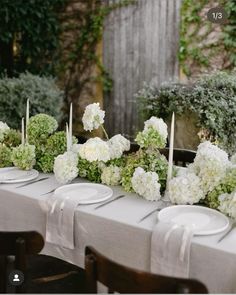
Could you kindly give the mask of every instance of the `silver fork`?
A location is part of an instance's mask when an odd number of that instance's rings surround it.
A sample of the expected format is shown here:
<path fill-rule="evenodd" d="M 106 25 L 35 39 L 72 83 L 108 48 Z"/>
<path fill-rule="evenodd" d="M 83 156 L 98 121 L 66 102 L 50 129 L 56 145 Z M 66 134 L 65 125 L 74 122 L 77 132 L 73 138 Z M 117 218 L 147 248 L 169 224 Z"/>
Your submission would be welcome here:
<path fill-rule="evenodd" d="M 43 196 L 54 192 L 57 188 L 56 188 L 52 189 L 52 190 L 42 194 L 39 196 Z"/>
<path fill-rule="evenodd" d="M 124 195 L 120 195 L 116 197 L 101 204 L 95 207 L 94 210 L 98 209 L 108 204 L 112 203 L 112 202 L 122 198 L 126 196 Z"/>
<path fill-rule="evenodd" d="M 156 208 L 155 209 L 151 211 L 140 219 L 140 220 L 137 221 L 137 223 L 140 223 L 141 222 L 150 216 L 157 211 L 159 211 L 163 208 L 158 208 L 160 207 Z"/>
<path fill-rule="evenodd" d="M 223 235 L 224 236 L 219 237 L 221 238 L 216 242 L 218 243 L 222 241 L 236 226 L 236 222 L 233 222 L 229 228 Z"/>
<path fill-rule="evenodd" d="M 37 179 L 29 182 L 15 187 L 15 188 L 19 188 L 27 186 L 35 183 L 43 181 L 47 179 L 49 179 L 49 177 L 42 177 L 44 178 Z"/>

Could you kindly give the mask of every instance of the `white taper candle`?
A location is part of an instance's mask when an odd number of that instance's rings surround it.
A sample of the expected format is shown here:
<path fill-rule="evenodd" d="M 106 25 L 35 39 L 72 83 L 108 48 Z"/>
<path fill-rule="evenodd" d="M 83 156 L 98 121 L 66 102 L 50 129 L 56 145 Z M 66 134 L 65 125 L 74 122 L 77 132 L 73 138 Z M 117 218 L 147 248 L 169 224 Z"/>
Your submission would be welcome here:
<path fill-rule="evenodd" d="M 69 139 L 70 149 L 72 146 L 72 122 L 73 110 L 72 103 L 70 104 L 70 108 L 69 123 Z"/>
<path fill-rule="evenodd" d="M 28 129 L 27 131 L 29 120 L 29 99 L 27 99 L 26 114 L 26 130 L 25 135 L 26 143 L 28 143 Z"/>
<path fill-rule="evenodd" d="M 21 129 L 21 143 L 24 144 L 25 143 L 24 132 L 24 118 L 22 118 Z"/>
<path fill-rule="evenodd" d="M 169 181 L 170 181 L 172 177 L 173 163 L 173 157 L 174 141 L 174 135 L 175 119 L 175 115 L 173 112 L 172 116 L 171 125 L 170 139 L 169 146 L 169 155 L 168 166 L 167 183 L 167 189 L 169 186 Z"/>
<path fill-rule="evenodd" d="M 69 139 L 69 134 L 68 125 L 66 122 L 66 138 L 67 146 L 67 150 L 68 152 L 70 148 L 69 144 L 70 146 Z"/>

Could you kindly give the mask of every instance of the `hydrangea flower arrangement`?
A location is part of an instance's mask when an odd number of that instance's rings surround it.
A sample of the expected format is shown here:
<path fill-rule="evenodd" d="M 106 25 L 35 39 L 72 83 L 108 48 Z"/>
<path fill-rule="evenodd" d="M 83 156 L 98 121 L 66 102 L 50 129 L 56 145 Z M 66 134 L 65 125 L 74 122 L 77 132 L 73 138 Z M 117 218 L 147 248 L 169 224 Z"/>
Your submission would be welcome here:
<path fill-rule="evenodd" d="M 4 144 L 5 143 L 0 143 L 0 168 L 2 168 L 12 166 L 11 153 L 11 149 Z"/>
<path fill-rule="evenodd" d="M 199 176 L 201 180 L 201 184 L 205 194 L 212 191 L 221 181 L 225 177 L 227 169 L 229 168 L 231 164 L 228 158 L 228 154 L 224 151 L 215 145 L 208 141 L 205 141 L 198 146 L 197 154 L 193 164 L 189 168 L 198 176 Z"/>
<path fill-rule="evenodd" d="M 223 213 L 231 217 L 232 218 L 236 219 L 236 190 L 229 194 L 224 194 L 219 197 L 219 201 L 220 203 L 218 209 Z"/>
<path fill-rule="evenodd" d="M 13 148 L 12 155 L 12 161 L 14 165 L 20 169 L 25 170 L 31 170 L 36 162 L 35 153 L 35 146 L 33 145 L 26 144 L 22 144 L 17 147 Z"/>
<path fill-rule="evenodd" d="M 5 134 L 9 131 L 7 130 L 10 130 L 9 126 L 5 123 L 1 121 L 0 122 L 0 142 L 3 142 Z"/>
<path fill-rule="evenodd" d="M 30 118 L 28 124 L 27 131 L 29 139 L 29 143 L 31 144 L 35 144 L 39 145 L 45 143 L 45 142 L 49 136 L 55 132 L 58 127 L 58 124 L 56 120 L 52 117 L 48 115 L 44 114 L 39 114 Z"/>
<path fill-rule="evenodd" d="M 204 199 L 205 204 L 214 209 L 216 209 L 219 207 L 220 203 L 219 196 L 225 194 L 229 194 L 233 192 L 236 188 L 236 167 L 233 166 L 229 168 L 228 169 L 225 176 L 221 181 L 220 184 L 215 187 L 211 192 L 207 194 L 205 201 Z"/>
<path fill-rule="evenodd" d="M 111 165 L 102 169 L 101 180 L 101 182 L 107 185 L 111 185 L 116 186 L 114 185 L 119 185 L 121 180 L 121 168 L 117 166 Z"/>
<path fill-rule="evenodd" d="M 110 159 L 117 159 L 121 157 L 125 151 L 129 151 L 130 149 L 130 141 L 128 140 L 120 134 L 118 134 L 112 137 L 112 138 L 108 140 L 108 143 L 110 151 Z"/>
<path fill-rule="evenodd" d="M 122 170 L 121 184 L 128 193 L 134 191 L 132 183 L 132 178 L 136 168 L 141 167 L 147 172 L 155 172 L 159 178 L 159 182 L 161 186 L 161 192 L 164 192 L 166 183 L 167 171 L 168 163 L 164 155 L 161 155 L 158 150 L 146 150 L 140 149 L 138 152 L 128 155 L 126 161 L 125 165 Z"/>
<path fill-rule="evenodd" d="M 75 178 L 78 176 L 78 171 L 77 164 L 78 158 L 76 153 L 69 151 L 70 152 L 65 152 L 65 153 L 56 157 L 53 170 L 56 178 L 60 183 L 65 184 L 70 182 Z"/>
<path fill-rule="evenodd" d="M 235 165 L 236 165 L 236 152 L 231 158 L 231 163 Z"/>
<path fill-rule="evenodd" d="M 157 173 L 155 172 L 145 172 L 144 168 L 138 167 L 135 170 L 133 175 L 131 179 L 132 186 L 135 192 L 140 195 L 144 197 L 146 199 L 150 201 L 156 201 L 160 199 L 161 198 L 160 187 L 159 178 Z"/>
<path fill-rule="evenodd" d="M 158 148 L 164 148 L 166 144 L 167 140 L 168 133 L 167 130 L 167 124 L 161 119 L 157 118 L 153 116 L 149 120 L 145 121 L 144 131 L 138 133 L 136 138 L 135 140 L 139 145 L 142 148 L 153 148 L 151 147 Z"/>
<path fill-rule="evenodd" d="M 101 177 L 103 168 L 106 167 L 105 163 L 101 161 L 94 161 L 90 162 L 87 160 L 80 157 L 78 157 L 78 175 L 81 177 L 86 178 L 92 182 L 101 183 Z"/>
<path fill-rule="evenodd" d="M 12 162 L 11 158 L 12 154 L 12 148 L 17 146 L 20 144 L 21 140 L 20 133 L 17 131 L 9 128 L 7 124 L 2 122 L 0 122 L 0 168 L 2 168 L 12 166 Z"/>
<path fill-rule="evenodd" d="M 79 151 L 79 156 L 83 159 L 87 160 L 88 162 L 101 161 L 106 162 L 110 160 L 110 151 L 108 143 L 97 137 L 93 138 L 90 138 L 87 142 L 80 146 Z"/>
<path fill-rule="evenodd" d="M 99 103 L 94 103 L 89 105 L 88 105 L 85 110 L 82 120 L 85 132 L 86 131 L 91 131 L 95 129 L 97 129 L 104 123 L 105 111 L 101 110 Z"/>
<path fill-rule="evenodd" d="M 65 153 L 67 149 L 66 134 L 64 131 L 58 131 L 53 134 L 49 137 L 48 137 L 44 146 L 43 147 L 43 152 L 42 152 L 37 160 L 37 164 L 39 169 L 43 171 L 44 173 L 48 173 L 53 172 L 53 167 L 55 158 L 59 155 Z M 77 139 L 73 136 L 73 144 L 77 143 Z"/>
<path fill-rule="evenodd" d="M 10 129 L 5 133 L 3 142 L 6 146 L 11 147 L 15 147 L 19 145 L 20 145 L 21 141 L 21 135 L 19 131 L 12 129 Z"/>
<path fill-rule="evenodd" d="M 175 204 L 191 204 L 198 203 L 202 198 L 203 200 L 205 196 L 204 192 L 201 187 L 201 179 L 196 175 L 190 171 L 187 171 L 185 174 L 181 173 L 174 178 L 170 180 L 168 190 L 168 194 L 171 202 Z"/>
<path fill-rule="evenodd" d="M 202 202 L 213 209 L 217 209 L 230 216 L 235 218 L 235 197 L 234 193 L 236 189 L 236 165 L 229 161 L 227 153 L 211 143 L 207 141 L 200 144 L 198 148 L 194 163 L 189 165 L 187 169 L 184 173 L 180 171 L 169 183 L 169 197 L 172 202 L 178 204 L 192 204 Z"/>

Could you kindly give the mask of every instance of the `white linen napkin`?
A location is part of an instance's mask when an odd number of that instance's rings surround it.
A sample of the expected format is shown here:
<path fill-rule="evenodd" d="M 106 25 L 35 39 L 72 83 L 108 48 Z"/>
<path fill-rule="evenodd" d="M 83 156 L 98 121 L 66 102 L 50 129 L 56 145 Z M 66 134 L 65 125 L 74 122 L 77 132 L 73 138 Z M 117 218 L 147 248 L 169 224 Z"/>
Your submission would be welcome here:
<path fill-rule="evenodd" d="M 151 272 L 156 274 L 176 277 L 189 278 L 189 266 L 190 252 L 191 240 L 193 235 L 193 231 L 188 227 L 178 226 L 177 224 L 160 222 L 160 220 L 155 227 L 152 234 L 151 245 Z"/>
<path fill-rule="evenodd" d="M 69 249 L 74 249 L 75 246 L 74 241 L 74 214 L 77 206 L 78 206 L 81 199 L 80 197 L 73 195 L 59 194 L 57 195 L 55 194 L 49 198 L 49 205 L 47 214 L 46 233 L 46 241 Z"/>

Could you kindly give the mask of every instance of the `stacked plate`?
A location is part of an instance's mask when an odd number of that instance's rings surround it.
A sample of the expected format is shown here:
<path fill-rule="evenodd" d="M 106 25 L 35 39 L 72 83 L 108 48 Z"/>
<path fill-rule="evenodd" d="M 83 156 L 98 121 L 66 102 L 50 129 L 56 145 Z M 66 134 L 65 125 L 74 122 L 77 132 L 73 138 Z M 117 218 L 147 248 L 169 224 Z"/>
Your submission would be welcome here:
<path fill-rule="evenodd" d="M 9 184 L 14 183 L 18 183 L 23 182 L 30 181 L 38 177 L 39 173 L 39 172 L 33 169 L 29 171 L 21 170 L 15 167 L 8 167 L 4 168 L 0 168 L 0 183 L 7 183 Z"/>

